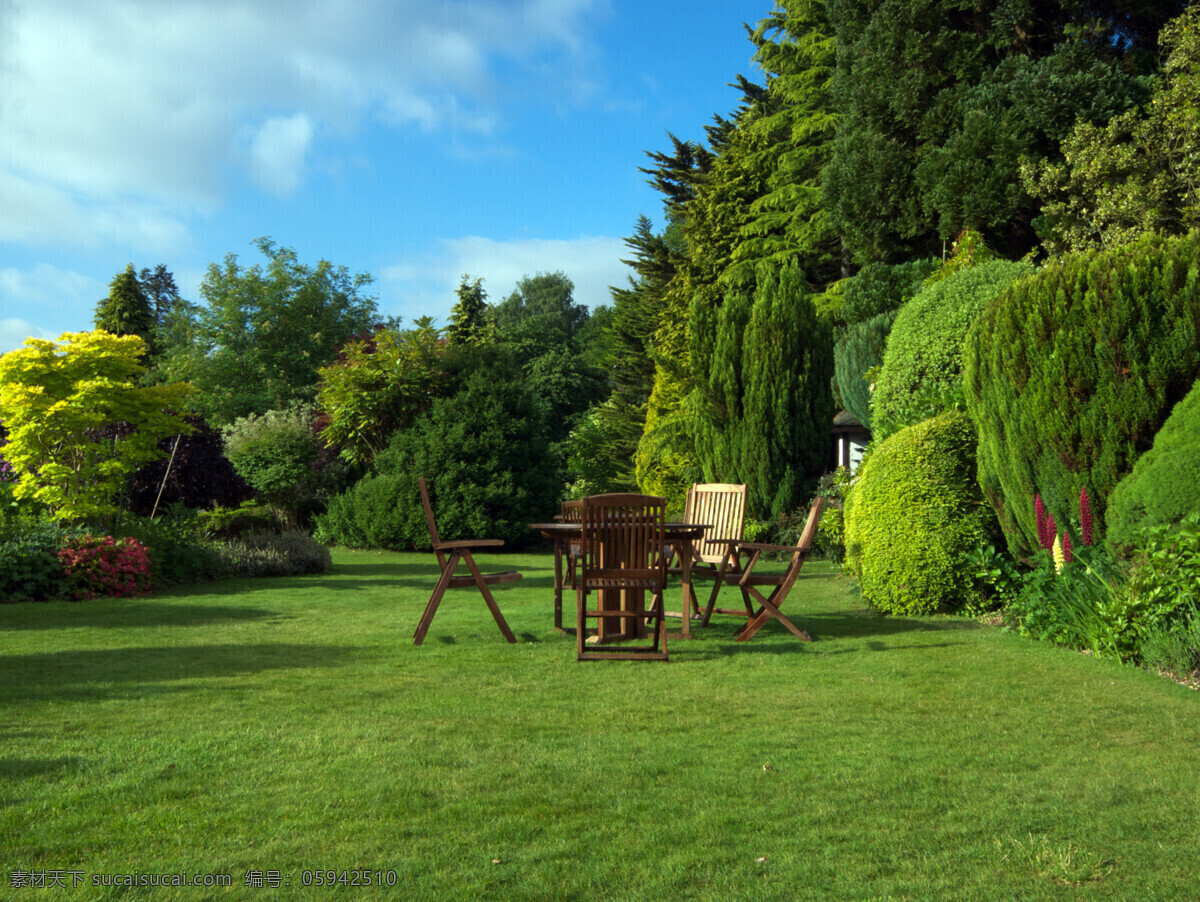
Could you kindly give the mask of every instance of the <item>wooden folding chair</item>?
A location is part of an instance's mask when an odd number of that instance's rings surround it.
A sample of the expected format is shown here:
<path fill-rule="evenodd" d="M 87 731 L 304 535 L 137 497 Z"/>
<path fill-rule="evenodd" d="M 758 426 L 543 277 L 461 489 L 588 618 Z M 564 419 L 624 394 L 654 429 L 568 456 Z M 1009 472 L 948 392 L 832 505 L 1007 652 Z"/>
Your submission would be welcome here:
<path fill-rule="evenodd" d="M 663 605 L 666 574 L 666 553 L 664 544 L 665 500 L 660 497 L 620 493 L 587 497 L 582 503 L 581 550 L 576 582 L 577 602 L 577 657 L 579 661 L 608 659 L 668 661 Z M 642 639 L 650 622 L 654 623 L 652 643 L 647 647 L 605 646 L 614 639 Z M 587 640 L 587 620 L 597 620 L 597 644 L 590 644 Z M 645 592 L 651 592 L 652 602 L 649 612 L 644 607 Z M 587 607 L 589 592 L 597 599 L 597 607 Z"/>
<path fill-rule="evenodd" d="M 516 639 L 502 615 L 488 586 L 494 583 L 512 582 L 523 578 L 518 571 L 482 574 L 471 553 L 471 549 L 499 547 L 505 543 L 498 539 L 476 539 L 444 542 L 440 540 L 433 513 L 425 480 L 422 476 L 418 481 L 431 542 L 441 570 L 440 577 L 426 606 L 414 635 L 414 645 L 421 645 L 444 594 L 448 588 L 476 587 L 481 593 L 493 617 L 509 643 L 515 643 Z M 455 570 L 460 562 L 465 563 L 470 575 L 455 576 Z"/>
<path fill-rule="evenodd" d="M 739 586 L 745 598 L 753 597 L 760 606 L 757 612 L 751 612 L 747 622 L 737 633 L 736 641 L 748 641 L 773 617 L 802 641 L 811 641 L 811 635 L 797 627 L 779 610 L 796 581 L 815 536 L 824 502 L 819 496 L 811 505 L 804 529 L 796 546 L 738 542 L 738 553 L 750 552 L 751 557 L 742 573 L 726 573 L 723 582 Z M 791 556 L 785 571 L 777 574 L 762 574 L 754 572 L 763 552 L 789 552 Z M 713 611 L 716 597 L 715 591 L 705 611 L 703 622 L 706 626 Z M 758 588 L 772 586 L 771 594 L 765 598 Z"/>
<path fill-rule="evenodd" d="M 567 571 L 567 581 L 573 590 L 576 586 L 576 574 L 577 566 L 581 553 L 581 543 L 577 541 L 569 541 L 567 545 L 566 553 Z M 581 523 L 583 500 L 563 501 L 561 506 L 560 521 L 566 523 Z"/>
<path fill-rule="evenodd" d="M 744 524 L 747 486 L 735 484 L 695 484 L 688 489 L 683 522 L 706 525 L 703 537 L 692 544 L 691 575 L 710 575 L 715 581 L 709 601 L 713 603 L 727 573 L 741 574 L 740 559 L 736 544 L 741 541 Z M 694 590 L 689 593 L 692 610 L 697 616 L 701 611 Z M 668 574 L 682 574 L 682 567 L 668 567 Z M 746 602 L 747 616 L 751 613 L 749 602 Z M 740 613 L 722 609 L 719 613 Z M 669 611 L 667 616 L 683 616 Z"/>

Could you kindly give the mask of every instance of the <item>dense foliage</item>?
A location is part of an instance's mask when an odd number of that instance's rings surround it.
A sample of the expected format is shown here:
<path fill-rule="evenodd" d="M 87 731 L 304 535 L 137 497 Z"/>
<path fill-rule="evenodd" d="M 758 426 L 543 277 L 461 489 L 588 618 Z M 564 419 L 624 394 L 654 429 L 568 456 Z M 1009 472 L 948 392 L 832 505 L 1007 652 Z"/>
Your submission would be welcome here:
<path fill-rule="evenodd" d="M 71 521 L 113 514 L 128 479 L 142 464 L 163 456 L 159 439 L 192 429 L 175 411 L 181 408 L 192 389 L 188 384 L 140 385 L 136 381 L 145 371 L 142 361 L 147 345 L 136 335 L 116 336 L 100 330 L 88 333 L 66 333 L 57 341 L 28 338 L 23 348 L 0 356 L 0 416 L 9 434 L 3 455 L 21 476 L 14 489 L 17 498 L 34 500 L 47 506 L 58 518 Z M 121 435 L 104 432 L 109 427 L 123 422 L 135 427 Z"/>
<path fill-rule="evenodd" d="M 1058 522 L 1066 527 L 1081 489 L 1087 486 L 1094 502 L 1098 540 L 1102 537 L 1106 500 L 1137 459 L 1150 446 L 1159 427 L 1200 374 L 1200 345 L 1196 331 L 1200 318 L 1200 234 L 1174 240 L 1155 236 L 1112 250 L 1076 254 L 1049 262 L 1034 276 L 1017 282 L 978 317 L 967 340 L 965 387 L 968 409 L 979 430 L 979 480 L 997 513 L 1012 551 L 1020 553 L 1038 547 L 1032 500 L 1038 493 Z"/>
<path fill-rule="evenodd" d="M 828 438 L 834 412 L 829 387 L 832 374 L 832 348 L 828 328 L 819 321 L 798 269 L 759 265 L 752 297 L 738 291 L 727 295 L 715 311 L 700 299 L 695 305 L 691 325 L 693 340 L 691 357 L 700 397 L 697 403 L 696 444 L 706 481 L 746 483 L 748 510 L 762 520 L 798 506 L 811 490 L 826 464 Z"/>
<path fill-rule="evenodd" d="M 1106 542 L 1110 548 L 1127 551 L 1136 545 L 1140 534 L 1146 527 L 1174 526 L 1187 516 L 1200 510 L 1200 383 L 1196 384 L 1183 400 L 1177 404 L 1155 437 L 1153 447 L 1137 460 L 1132 471 L 1115 486 L 1108 502 Z"/>
<path fill-rule="evenodd" d="M 845 538 L 848 569 L 856 576 L 864 601 L 880 611 L 897 614 L 918 614 L 958 610 L 977 597 L 967 557 L 994 535 L 995 519 L 975 482 L 975 431 L 964 413 L 950 410 L 933 419 L 905 428 L 878 444 L 863 466 L 845 501 Z"/>
<path fill-rule="evenodd" d="M 461 371 L 454 376 L 458 389 L 437 401 L 407 429 L 395 433 L 387 449 L 376 458 L 376 470 L 330 502 L 327 512 L 318 520 L 318 534 L 327 541 L 353 546 L 401 549 L 429 547 L 429 537 L 417 489 L 417 478 L 424 475 L 433 494 L 439 530 L 443 539 L 485 537 L 502 539 L 514 544 L 526 544 L 536 538 L 527 525 L 555 513 L 563 479 L 549 450 L 536 404 L 519 378 L 519 364 L 504 348 L 485 349 L 460 360 Z"/>
<path fill-rule="evenodd" d="M 278 247 L 268 238 L 260 238 L 254 243 L 268 264 L 243 268 L 234 254 L 227 255 L 223 265 L 211 264 L 200 287 L 203 305 L 177 304 L 161 334 L 164 345 L 162 371 L 168 378 L 189 380 L 199 389 L 194 402 L 195 410 L 214 424 L 226 425 L 239 417 L 285 407 L 292 401 L 313 401 L 318 369 L 334 360 L 341 343 L 375 324 L 376 298 L 362 293 L 372 281 L 367 274 L 350 275 L 347 269 L 322 260 L 314 267 L 300 263 L 294 250 Z"/>
<path fill-rule="evenodd" d="M 1032 266 L 1000 260 L 960 269 L 948 277 L 929 284 L 900 309 L 887 339 L 886 350 L 871 401 L 872 411 L 870 422 L 876 438 L 885 438 L 902 427 L 914 424 L 960 403 L 962 395 L 962 353 L 968 330 L 982 308 L 997 296 L 1012 280 L 1032 272 Z"/>

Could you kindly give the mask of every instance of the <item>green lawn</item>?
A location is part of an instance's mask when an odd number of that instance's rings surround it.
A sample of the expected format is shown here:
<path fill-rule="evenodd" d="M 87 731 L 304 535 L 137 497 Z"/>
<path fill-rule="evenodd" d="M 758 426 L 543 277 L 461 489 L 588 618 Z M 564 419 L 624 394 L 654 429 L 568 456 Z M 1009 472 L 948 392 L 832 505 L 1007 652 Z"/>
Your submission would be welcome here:
<path fill-rule="evenodd" d="M 1200 695 L 1145 672 L 1038 644 L 962 619 L 885 619 L 864 611 L 829 565 L 809 565 L 784 609 L 817 640 L 803 645 L 773 622 L 746 646 L 732 642 L 737 620 L 717 617 L 694 641 L 671 643 L 671 663 L 575 662 L 574 639 L 553 631 L 549 554 L 482 558 L 494 568 L 519 567 L 527 578 L 495 593 L 520 643 L 506 645 L 476 592 L 450 592 L 419 649 L 410 640 L 435 576 L 433 556 L 336 552 L 334 573 L 321 577 L 216 583 L 139 599 L 0 606 L 0 843 L 3 899 L 912 899 L 1188 899 L 1200 889 Z M 229 888 L 95 888 L 92 879 L 131 873 L 229 874 Z M 305 873 L 326 869 L 394 872 L 395 887 L 306 888 Z M 75 871 L 85 884 L 73 890 L 12 887 L 13 872 Z M 247 889 L 247 871 L 278 879 L 279 888 Z"/>

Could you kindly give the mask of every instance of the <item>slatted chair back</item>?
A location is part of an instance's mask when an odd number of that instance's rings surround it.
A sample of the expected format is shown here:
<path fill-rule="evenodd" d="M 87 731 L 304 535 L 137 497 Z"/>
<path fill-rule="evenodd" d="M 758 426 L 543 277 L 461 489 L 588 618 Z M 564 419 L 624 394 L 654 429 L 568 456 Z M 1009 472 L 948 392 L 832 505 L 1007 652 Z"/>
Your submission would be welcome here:
<path fill-rule="evenodd" d="M 615 493 L 584 498 L 582 506 L 581 529 L 581 549 L 577 580 L 577 648 L 579 660 L 605 658 L 667 660 L 666 637 L 663 616 L 663 594 L 666 576 L 666 549 L 664 544 L 665 500 L 661 497 L 627 493 Z M 602 646 L 586 647 L 586 622 L 593 618 L 601 622 L 619 618 L 622 622 L 620 633 L 626 638 L 642 638 L 648 621 L 654 623 L 653 643 L 647 648 L 616 647 L 609 651 Z M 588 608 L 588 593 L 624 600 L 619 608 L 613 605 Z M 652 601 L 648 611 L 642 602 L 646 593 L 651 593 Z"/>
<path fill-rule="evenodd" d="M 744 526 L 747 485 L 727 484 L 695 484 L 688 490 L 684 518 L 685 522 L 707 524 L 703 538 L 694 543 L 694 556 L 696 561 L 720 566 L 726 556 L 730 543 L 741 540 Z"/>
<path fill-rule="evenodd" d="M 444 570 L 446 565 L 446 555 L 440 549 L 440 540 L 434 516 L 426 483 L 424 477 L 419 477 L 418 482 L 423 508 L 432 545 L 438 560 L 440 568 Z"/>
<path fill-rule="evenodd" d="M 575 523 L 581 522 L 582 516 L 583 500 L 562 501 L 560 518 L 562 522 Z"/>

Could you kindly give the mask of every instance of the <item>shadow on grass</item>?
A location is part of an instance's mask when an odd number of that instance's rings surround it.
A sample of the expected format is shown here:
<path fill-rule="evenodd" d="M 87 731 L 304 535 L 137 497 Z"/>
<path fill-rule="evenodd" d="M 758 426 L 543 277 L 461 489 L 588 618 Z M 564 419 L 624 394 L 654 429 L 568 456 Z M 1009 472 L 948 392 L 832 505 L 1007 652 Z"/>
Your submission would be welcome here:
<path fill-rule="evenodd" d="M 79 768 L 83 762 L 82 758 L 68 756 L 55 758 L 0 758 L 0 781 L 8 781 L 15 782 L 31 778 Z"/>
<path fill-rule="evenodd" d="M 0 683 L 5 702 L 19 702 L 50 699 L 97 700 L 145 696 L 149 694 L 188 690 L 192 687 L 162 685 L 166 683 L 247 675 L 274 670 L 344 666 L 352 661 L 359 649 L 341 646 L 281 643 L 275 644 L 181 646 L 62 651 L 0 656 Z"/>
<path fill-rule="evenodd" d="M 245 607 L 231 607 L 151 601 L 119 601 L 108 598 L 94 601 L 33 603 L 23 608 L 31 616 L 2 623 L 3 628 L 10 631 L 79 628 L 179 627 L 205 626 L 219 623 L 251 621 L 269 618 L 280 619 L 280 613 L 264 609 Z"/>

